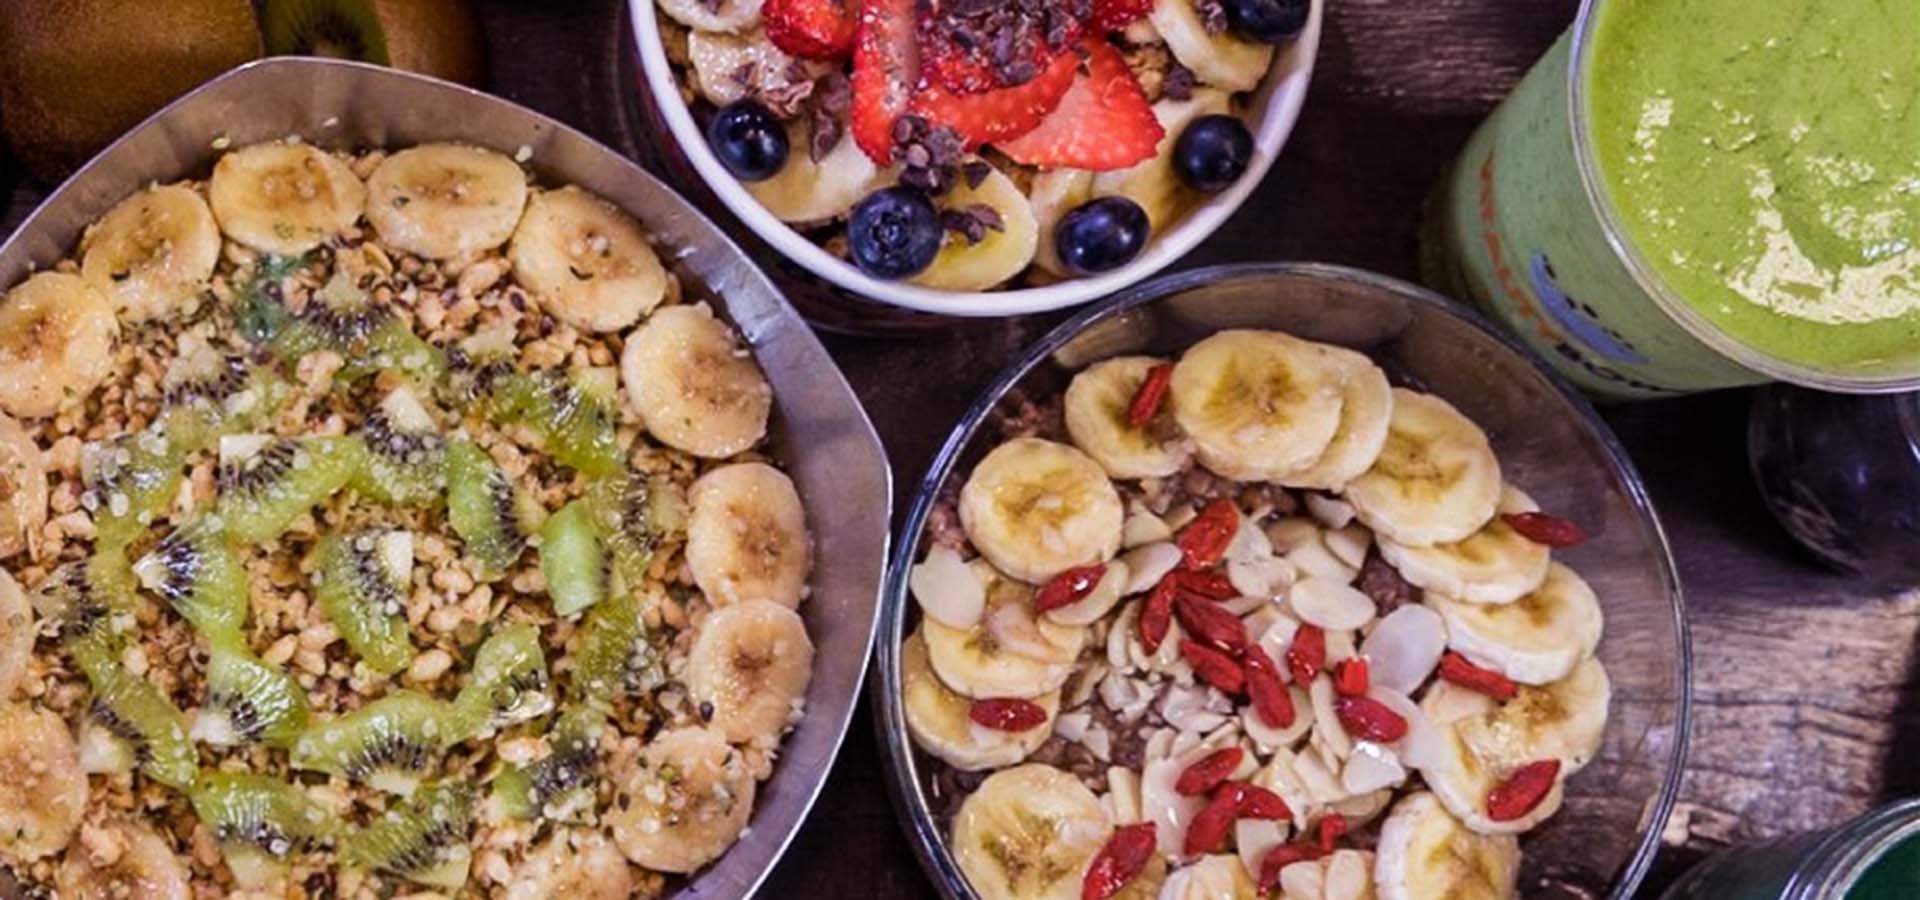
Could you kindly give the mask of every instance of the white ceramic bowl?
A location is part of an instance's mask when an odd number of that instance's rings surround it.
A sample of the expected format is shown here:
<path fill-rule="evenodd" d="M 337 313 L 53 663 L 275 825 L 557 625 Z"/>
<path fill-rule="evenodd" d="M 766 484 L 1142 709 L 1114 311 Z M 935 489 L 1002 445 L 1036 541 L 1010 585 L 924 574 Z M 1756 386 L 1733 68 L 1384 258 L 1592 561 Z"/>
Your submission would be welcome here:
<path fill-rule="evenodd" d="M 1024 289 L 984 292 L 952 292 L 873 278 L 825 250 L 766 211 L 713 154 L 686 104 L 680 100 L 679 88 L 660 39 L 654 0 L 629 0 L 646 99 L 642 100 L 657 108 L 681 154 L 728 209 L 762 239 L 813 274 L 855 295 L 919 312 L 964 317 L 1000 317 L 1060 309 L 1106 296 L 1152 275 L 1187 253 L 1212 233 L 1238 208 L 1264 177 L 1291 132 L 1304 101 L 1318 46 L 1325 1 L 1315 0 L 1305 30 L 1277 54 L 1271 71 L 1246 104 L 1256 147 L 1248 172 L 1228 190 L 1206 198 L 1164 234 L 1154 235 L 1145 250 L 1129 264 L 1104 274 Z"/>

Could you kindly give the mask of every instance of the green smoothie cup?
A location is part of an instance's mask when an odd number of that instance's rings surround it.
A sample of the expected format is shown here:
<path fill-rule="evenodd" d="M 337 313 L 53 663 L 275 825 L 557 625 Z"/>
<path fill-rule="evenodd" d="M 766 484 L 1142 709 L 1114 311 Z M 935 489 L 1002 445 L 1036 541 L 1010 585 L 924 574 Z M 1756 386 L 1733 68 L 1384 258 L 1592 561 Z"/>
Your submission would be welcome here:
<path fill-rule="evenodd" d="M 1659 174 L 1741 172 L 1726 166 L 1750 166 L 1765 186 L 1744 196 L 1704 177 L 1694 197 L 1685 197 L 1686 176 L 1662 185 L 1667 194 L 1627 189 L 1601 148 L 1596 96 L 1611 102 L 1642 72 L 1622 56 L 1667 52 L 1652 35 L 1678 33 L 1710 49 L 1673 48 L 1675 58 L 1713 52 L 1715 35 L 1770 26 L 1739 15 L 1700 21 L 1732 9 L 1732 4 L 1696 4 L 1694 21 L 1661 21 L 1636 33 L 1606 18 L 1675 16 L 1681 5 L 1653 0 L 1583 0 L 1578 18 L 1474 135 L 1429 199 L 1422 239 L 1422 265 L 1429 283 L 1479 305 L 1584 390 L 1602 399 L 1637 399 L 1781 380 L 1838 392 L 1879 393 L 1920 388 L 1920 198 L 1920 152 L 1892 158 L 1879 139 L 1905 141 L 1920 131 L 1920 102 L 1911 98 L 1920 64 L 1908 62 L 1892 81 L 1894 115 L 1874 95 L 1837 97 L 1831 107 L 1802 80 L 1787 82 L 1785 103 L 1799 102 L 1816 121 L 1813 142 L 1799 120 L 1742 122 L 1733 95 L 1767 109 L 1750 85 L 1728 82 L 1728 125 L 1747 125 L 1752 146 L 1674 129 Z M 1871 173 L 1908 182 L 1835 188 L 1868 195 L 1901 233 L 1875 242 L 1857 216 L 1841 222 L 1825 185 L 1803 175 L 1814 168 L 1802 146 L 1823 139 L 1843 147 L 1858 134 L 1868 134 L 1869 161 L 1909 160 L 1915 169 Z M 1678 209 L 1724 203 L 1730 228 L 1689 232 L 1667 247 L 1638 239 L 1635 228 L 1665 211 L 1646 210 L 1670 198 Z M 1780 263 L 1782 234 L 1808 220 L 1794 207 L 1780 224 L 1770 165 L 1780 176 L 1777 205 L 1801 202 L 1821 238 L 1838 232 L 1857 241 L 1784 238 L 1798 269 Z M 1818 19 L 1826 34 L 1788 34 L 1802 43 L 1795 54 L 1868 30 L 1859 19 L 1835 15 Z M 1699 112 L 1723 110 L 1712 79 L 1672 78 L 1672 92 Z M 1736 248 L 1744 238 L 1757 247 L 1745 270 L 1697 265 L 1721 239 Z M 1912 23 L 1891 22 L 1891 36 L 1870 35 L 1875 48 L 1899 59 L 1915 45 Z M 1809 270 L 1850 292 L 1866 283 L 1867 301 L 1823 295 L 1819 276 L 1792 284 L 1789 276 Z M 1770 38 L 1735 46 L 1756 56 L 1779 52 Z M 1835 125 L 1842 113 L 1868 116 L 1857 133 Z M 1624 150 L 1631 163 L 1654 158 L 1648 143 Z M 1768 302 L 1745 303 L 1735 290 L 1753 286 Z M 1643 114 L 1642 128 L 1665 128 L 1669 122 Z M 1817 55 L 1812 66 L 1832 65 Z"/>

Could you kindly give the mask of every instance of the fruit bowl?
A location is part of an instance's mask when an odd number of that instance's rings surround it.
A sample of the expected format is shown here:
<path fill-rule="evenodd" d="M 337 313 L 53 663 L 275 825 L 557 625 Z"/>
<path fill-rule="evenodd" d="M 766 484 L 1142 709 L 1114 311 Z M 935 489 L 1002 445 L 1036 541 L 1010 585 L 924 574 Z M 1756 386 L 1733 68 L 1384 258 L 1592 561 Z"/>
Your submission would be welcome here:
<path fill-rule="evenodd" d="M 1153 280 L 1076 316 L 1020 355 L 974 404 L 948 438 L 918 489 L 889 569 L 873 685 L 897 812 L 926 870 L 948 899 L 976 898 L 947 842 L 938 808 L 953 809 L 952 789 L 969 789 L 916 747 L 907 726 L 903 643 L 920 611 L 909 593 L 909 572 L 937 530 L 956 527 L 936 516 L 961 477 L 1002 440 L 1000 422 L 1032 423 L 1035 403 L 1062 392 L 1073 373 L 1103 359 L 1141 353 L 1170 357 L 1216 331 L 1237 328 L 1271 329 L 1364 352 L 1396 383 L 1439 395 L 1486 431 L 1506 475 L 1535 496 L 1542 508 L 1560 511 L 1586 528 L 1590 538 L 1561 557 L 1588 578 L 1600 599 L 1608 632 L 1597 653 L 1613 680 L 1612 709 L 1597 758 L 1567 781 L 1565 806 L 1521 840 L 1520 895 L 1629 898 L 1651 862 L 1681 781 L 1690 712 L 1690 651 L 1680 589 L 1663 532 L 1633 466 L 1614 437 L 1584 399 L 1469 310 L 1417 287 L 1371 273 L 1316 264 L 1255 264 L 1207 268 Z"/>
<path fill-rule="evenodd" d="M 693 196 L 713 196 L 787 264 L 782 280 L 792 299 L 816 325 L 851 331 L 915 331 L 952 323 L 950 317 L 1001 317 L 1060 309 L 1107 296 L 1152 275 L 1186 254 L 1223 224 L 1259 184 L 1289 136 L 1304 102 L 1320 36 L 1324 3 L 1314 2 L 1305 30 L 1277 53 L 1265 79 L 1248 95 L 1245 120 L 1255 140 L 1249 169 L 1227 189 L 1206 197 L 1126 264 L 1101 274 L 1034 287 L 978 292 L 945 291 L 871 277 L 770 214 L 723 165 L 711 148 L 682 96 L 660 34 L 659 13 L 653 0 L 632 0 L 630 8 L 639 65 L 641 120 L 633 131 L 677 182 Z"/>

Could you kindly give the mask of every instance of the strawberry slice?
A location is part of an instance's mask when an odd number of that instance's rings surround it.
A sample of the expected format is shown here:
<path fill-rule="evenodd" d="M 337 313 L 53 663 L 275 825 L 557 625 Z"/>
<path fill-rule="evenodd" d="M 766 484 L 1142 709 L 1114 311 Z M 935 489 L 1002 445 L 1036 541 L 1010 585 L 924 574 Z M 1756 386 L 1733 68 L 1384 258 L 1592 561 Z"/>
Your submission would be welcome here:
<path fill-rule="evenodd" d="M 852 80 L 851 130 L 859 148 L 882 167 L 891 163 L 894 149 L 893 126 L 907 109 L 919 78 L 919 65 L 914 33 L 914 0 L 858 0 L 860 13 L 856 28 Z"/>
<path fill-rule="evenodd" d="M 853 49 L 857 21 L 850 4 L 854 0 L 766 0 L 763 12 L 767 36 L 774 45 L 790 55 L 807 59 L 829 61 L 845 58 Z"/>
<path fill-rule="evenodd" d="M 1081 43 L 1087 54 L 1087 72 L 1075 82 L 1051 114 L 1035 128 L 1016 138 L 995 144 L 999 149 L 1018 163 L 1046 168 L 1067 167 L 1098 171 L 1122 169 L 1152 157 L 1164 133 L 1142 89 L 1117 50 L 1102 38 L 1092 38 Z"/>
<path fill-rule="evenodd" d="M 1059 55 L 1038 76 L 1019 86 L 1000 88 L 973 94 L 958 94 L 936 85 L 925 85 L 914 98 L 909 110 L 928 119 L 931 124 L 949 126 L 963 138 L 968 149 L 1017 137 L 1034 129 L 1059 105 L 1073 83 L 1079 60 L 1077 53 L 1067 52 Z"/>
<path fill-rule="evenodd" d="M 994 48 L 977 44 L 970 46 L 960 40 L 940 13 L 940 5 L 937 1 L 931 13 L 922 17 L 919 34 L 923 74 L 928 81 L 956 93 L 969 94 L 1015 85 L 1013 81 L 1044 71 L 1079 39 L 1085 23 L 1077 19 L 1064 20 L 1064 30 L 1052 35 L 1043 32 L 1040 22 L 1026 22 L 1009 26 L 1017 31 L 1001 50 L 1025 59 L 1032 67 L 1024 74 L 1012 73 L 994 63 Z"/>
<path fill-rule="evenodd" d="M 1094 0 L 1092 17 L 1089 23 L 1096 33 L 1102 33 L 1121 30 L 1133 22 L 1147 15 L 1153 5 L 1153 0 Z"/>

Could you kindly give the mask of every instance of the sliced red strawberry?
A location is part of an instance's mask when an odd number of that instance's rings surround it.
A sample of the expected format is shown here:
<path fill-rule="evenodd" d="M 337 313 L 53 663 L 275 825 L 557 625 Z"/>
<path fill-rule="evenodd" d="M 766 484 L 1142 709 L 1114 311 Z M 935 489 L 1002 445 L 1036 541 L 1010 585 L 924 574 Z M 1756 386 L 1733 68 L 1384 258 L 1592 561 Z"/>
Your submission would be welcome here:
<path fill-rule="evenodd" d="M 845 58 L 853 49 L 856 27 L 856 18 L 852 6 L 853 0 L 766 0 L 763 12 L 766 32 L 771 42 L 785 52 L 800 58 L 831 61 Z"/>
<path fill-rule="evenodd" d="M 852 77 L 853 99 L 850 114 L 852 133 L 859 147 L 880 165 L 890 165 L 894 149 L 893 128 L 899 116 L 907 110 L 919 78 L 918 54 L 914 37 L 914 0 L 858 0 L 860 13 L 857 25 Z"/>
<path fill-rule="evenodd" d="M 1133 22 L 1147 15 L 1153 5 L 1153 0 L 1094 0 L 1090 26 L 1098 33 L 1121 30 Z"/>
<path fill-rule="evenodd" d="M 1017 162 L 1046 168 L 1067 167 L 1099 171 L 1127 168 L 1153 156 L 1164 133 L 1142 89 L 1117 50 L 1102 38 L 1093 38 L 1082 42 L 1087 54 L 1087 72 L 1075 81 L 1059 104 L 1038 126 L 1017 138 L 996 143 L 996 147 Z"/>
<path fill-rule="evenodd" d="M 1074 81 L 1079 58 L 1075 52 L 1059 54 L 1038 76 L 1019 86 L 996 89 L 974 94 L 958 94 L 935 85 L 925 85 L 914 98 L 910 109 L 936 125 L 946 125 L 961 136 L 969 149 L 1018 137 L 1036 127 L 1059 105 Z"/>
<path fill-rule="evenodd" d="M 991 46 L 977 38 L 968 42 L 957 32 L 954 19 L 941 15 L 942 0 L 935 0 L 932 9 L 920 19 L 919 36 L 923 74 L 928 81 L 956 93 L 968 94 L 1017 85 L 1043 71 L 1077 42 L 1085 24 L 1078 19 L 1064 18 L 1055 21 L 1057 32 L 1049 33 L 1043 20 L 1021 19 L 1005 27 L 1013 32 L 1005 41 L 995 40 Z M 1006 53 L 1024 66 L 996 65 L 996 53 Z"/>

